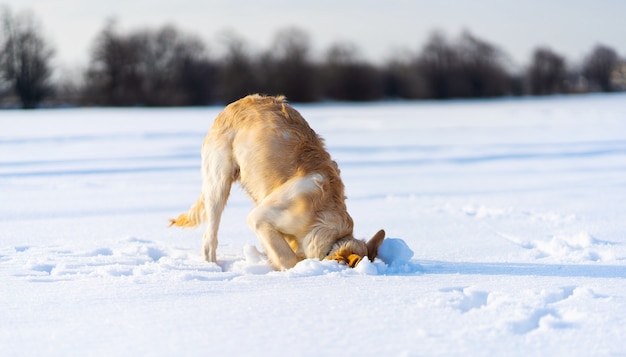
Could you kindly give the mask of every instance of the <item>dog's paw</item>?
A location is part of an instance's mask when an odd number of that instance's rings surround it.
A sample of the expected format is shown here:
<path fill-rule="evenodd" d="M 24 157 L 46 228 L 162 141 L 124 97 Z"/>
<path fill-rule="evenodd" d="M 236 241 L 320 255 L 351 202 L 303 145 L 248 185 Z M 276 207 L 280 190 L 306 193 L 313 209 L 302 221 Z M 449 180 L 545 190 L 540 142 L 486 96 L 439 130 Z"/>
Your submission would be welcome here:
<path fill-rule="evenodd" d="M 352 268 L 356 267 L 358 264 L 362 259 L 362 257 L 356 254 L 350 254 L 348 257 L 338 254 L 328 258 L 327 259 L 336 261 L 340 264 L 347 265 Z"/>
<path fill-rule="evenodd" d="M 347 264 L 352 268 L 356 267 L 362 259 L 362 257 L 356 254 L 352 254 L 346 259 L 348 259 Z"/>

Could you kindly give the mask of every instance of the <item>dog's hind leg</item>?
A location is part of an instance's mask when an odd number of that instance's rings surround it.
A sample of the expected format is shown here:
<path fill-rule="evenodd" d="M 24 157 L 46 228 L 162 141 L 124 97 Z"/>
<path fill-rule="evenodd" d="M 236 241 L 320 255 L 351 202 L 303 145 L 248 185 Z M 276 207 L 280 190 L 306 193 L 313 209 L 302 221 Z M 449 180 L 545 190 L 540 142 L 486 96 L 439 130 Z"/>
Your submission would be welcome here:
<path fill-rule="evenodd" d="M 218 147 L 209 143 L 205 143 L 202 154 L 202 193 L 204 198 L 207 226 L 203 238 L 203 258 L 209 262 L 216 262 L 216 253 L 218 242 L 218 231 L 222 214 L 231 189 L 232 184 L 236 177 L 237 170 L 232 158 L 230 148 Z"/>

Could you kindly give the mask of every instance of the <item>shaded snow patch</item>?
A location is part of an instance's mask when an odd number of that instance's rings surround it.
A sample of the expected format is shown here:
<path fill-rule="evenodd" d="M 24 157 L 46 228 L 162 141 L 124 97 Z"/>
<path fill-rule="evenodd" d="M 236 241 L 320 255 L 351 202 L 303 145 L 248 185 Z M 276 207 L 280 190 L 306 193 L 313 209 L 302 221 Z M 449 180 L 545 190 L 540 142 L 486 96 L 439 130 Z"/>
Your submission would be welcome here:
<path fill-rule="evenodd" d="M 450 288 L 446 288 L 440 289 L 441 292 L 446 293 L 446 298 L 439 304 L 447 305 L 456 309 L 457 309 L 463 313 L 467 313 L 471 310 L 480 308 L 486 306 L 489 295 L 489 293 L 484 291 L 476 290 L 472 288 L 460 287 L 452 287 Z"/>

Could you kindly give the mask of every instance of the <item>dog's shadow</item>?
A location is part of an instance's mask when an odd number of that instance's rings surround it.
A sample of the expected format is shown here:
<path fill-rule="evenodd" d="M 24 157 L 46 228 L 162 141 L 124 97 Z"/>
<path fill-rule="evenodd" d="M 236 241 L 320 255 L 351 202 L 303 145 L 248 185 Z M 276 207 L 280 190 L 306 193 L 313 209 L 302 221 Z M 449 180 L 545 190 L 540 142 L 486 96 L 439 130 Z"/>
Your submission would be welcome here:
<path fill-rule="evenodd" d="M 498 275 L 511 276 L 530 276 L 553 277 L 563 277 L 604 278 L 626 278 L 626 266 L 618 265 L 600 265 L 560 264 L 507 263 L 454 262 L 423 260 L 411 260 L 420 266 L 422 274 L 450 274 L 473 275 L 485 275 L 494 276 Z"/>

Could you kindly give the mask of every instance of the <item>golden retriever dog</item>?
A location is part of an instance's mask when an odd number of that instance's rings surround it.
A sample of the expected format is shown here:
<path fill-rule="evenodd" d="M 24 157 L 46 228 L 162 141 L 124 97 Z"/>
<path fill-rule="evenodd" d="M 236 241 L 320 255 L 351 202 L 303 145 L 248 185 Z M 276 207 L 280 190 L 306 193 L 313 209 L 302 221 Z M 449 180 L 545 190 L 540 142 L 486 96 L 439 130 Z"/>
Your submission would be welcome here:
<path fill-rule="evenodd" d="M 382 229 L 367 242 L 353 238 L 353 221 L 346 209 L 343 183 L 337 163 L 332 160 L 324 145 L 323 140 L 314 132 L 299 112 L 289 105 L 283 96 L 272 97 L 255 94 L 231 103 L 217 116 L 202 145 L 202 191 L 197 201 L 188 211 L 171 220 L 170 226 L 193 227 L 206 221 L 207 225 L 203 238 L 203 256 L 206 261 L 216 262 L 217 237 L 221 216 L 233 183 L 238 180 L 256 206 L 247 217 L 247 222 L 257 235 L 272 266 L 279 271 L 289 269 L 304 259 L 332 259 L 354 267 L 366 256 L 373 261 L 386 234 Z"/>

